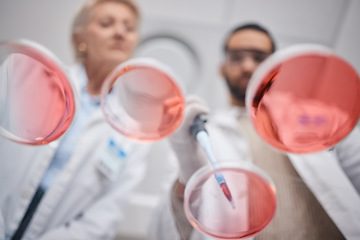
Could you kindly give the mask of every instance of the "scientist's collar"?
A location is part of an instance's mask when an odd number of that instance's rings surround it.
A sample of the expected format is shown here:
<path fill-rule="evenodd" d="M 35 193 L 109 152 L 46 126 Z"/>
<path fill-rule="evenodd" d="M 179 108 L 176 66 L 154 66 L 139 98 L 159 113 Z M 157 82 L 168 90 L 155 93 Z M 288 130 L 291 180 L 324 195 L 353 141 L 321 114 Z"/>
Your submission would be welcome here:
<path fill-rule="evenodd" d="M 86 97 L 91 104 L 96 105 L 100 105 L 100 95 L 96 95 L 96 96 L 89 94 L 87 90 L 88 80 L 88 79 L 85 68 L 82 64 L 81 66 L 80 64 L 78 73 L 80 88 L 80 94 L 82 95 L 86 95 Z"/>

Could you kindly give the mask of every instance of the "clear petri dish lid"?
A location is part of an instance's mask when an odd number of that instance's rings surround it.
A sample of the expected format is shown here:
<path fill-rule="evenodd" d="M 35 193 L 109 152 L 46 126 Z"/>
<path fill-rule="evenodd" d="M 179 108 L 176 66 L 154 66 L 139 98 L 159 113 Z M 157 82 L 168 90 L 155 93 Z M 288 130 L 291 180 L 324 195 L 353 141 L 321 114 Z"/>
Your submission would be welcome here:
<path fill-rule="evenodd" d="M 14 41 L 0 42 L 0 135 L 11 140 L 22 144 L 35 145 L 46 144 L 59 138 L 68 128 L 72 122 L 74 117 L 77 103 L 72 83 L 67 76 L 61 63 L 51 52 L 42 46 L 34 42 L 27 40 L 18 40 Z"/>
<path fill-rule="evenodd" d="M 320 151 L 330 148 L 347 136 L 356 125 L 360 115 L 360 78 L 354 68 L 346 61 L 335 54 L 327 48 L 319 45 L 309 44 L 296 45 L 278 51 L 263 62 L 254 73 L 250 80 L 246 95 L 246 106 L 251 118 L 254 127 L 262 139 L 270 145 L 283 152 L 300 153 L 308 153 Z"/>
<path fill-rule="evenodd" d="M 255 235 L 261 232 L 271 221 L 275 214 L 277 203 L 275 186 L 270 178 L 265 172 L 250 163 L 234 161 L 228 162 L 224 161 L 217 164 L 216 169 L 210 165 L 206 165 L 193 174 L 186 185 L 184 197 L 184 207 L 186 216 L 194 228 L 209 236 L 221 239 L 244 239 Z M 220 187 L 216 177 L 217 174 L 222 174 L 227 183 L 229 191 L 232 197 L 232 205 Z"/>
<path fill-rule="evenodd" d="M 101 92 L 101 106 L 105 116 L 110 125 L 120 133 L 129 138 L 138 141 L 145 141 L 149 142 L 159 140 L 168 136 L 174 132 L 182 122 L 185 103 L 181 86 L 177 76 L 173 73 L 171 69 L 161 62 L 151 58 L 136 58 L 121 64 L 111 72 L 104 82 Z"/>

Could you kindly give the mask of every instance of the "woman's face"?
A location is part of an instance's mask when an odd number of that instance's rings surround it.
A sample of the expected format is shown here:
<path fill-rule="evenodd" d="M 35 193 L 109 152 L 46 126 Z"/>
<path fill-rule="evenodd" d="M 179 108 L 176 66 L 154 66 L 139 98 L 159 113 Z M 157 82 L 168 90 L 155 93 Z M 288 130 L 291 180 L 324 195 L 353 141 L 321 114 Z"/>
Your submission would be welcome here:
<path fill-rule="evenodd" d="M 86 53 L 85 64 L 89 63 L 102 64 L 108 64 L 114 67 L 130 58 L 138 42 L 138 28 L 137 30 L 138 21 L 137 17 L 130 7 L 125 4 L 114 2 L 104 2 L 95 6 L 90 14 L 89 21 L 82 33 L 82 39 L 86 44 Z"/>

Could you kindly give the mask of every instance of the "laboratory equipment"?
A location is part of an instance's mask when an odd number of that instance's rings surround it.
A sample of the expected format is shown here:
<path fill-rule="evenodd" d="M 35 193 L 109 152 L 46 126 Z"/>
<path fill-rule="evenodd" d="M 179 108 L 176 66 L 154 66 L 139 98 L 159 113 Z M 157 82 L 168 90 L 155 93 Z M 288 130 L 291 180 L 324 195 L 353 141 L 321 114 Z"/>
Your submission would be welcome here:
<path fill-rule="evenodd" d="M 349 134 L 356 125 L 360 115 L 360 79 L 353 67 L 326 47 L 312 44 L 296 45 L 278 51 L 263 62 L 254 73 L 250 80 L 246 95 L 246 106 L 255 129 L 262 139 L 272 146 L 281 151 L 295 153 L 309 153 L 329 149 Z"/>
<path fill-rule="evenodd" d="M 206 120 L 202 119 L 200 115 L 197 115 L 195 118 L 190 130 L 194 138 L 199 144 L 207 155 L 208 159 L 214 168 L 216 168 L 218 162 L 212 149 L 212 148 L 205 125 Z M 235 208 L 230 190 L 222 173 L 218 172 L 217 171 L 214 176 L 219 185 L 219 186 L 226 197 L 229 201 L 233 208 Z"/>
<path fill-rule="evenodd" d="M 135 58 L 117 66 L 109 75 L 104 82 L 101 92 L 101 106 L 105 116 L 112 127 L 122 134 L 131 139 L 139 141 L 155 141 L 168 136 L 176 130 L 183 120 L 184 98 L 182 92 L 182 88 L 175 74 L 164 64 L 154 59 L 148 58 Z"/>
<path fill-rule="evenodd" d="M 77 104 L 72 84 L 65 72 L 62 64 L 51 52 L 39 44 L 26 40 L 0 42 L 0 135 L 18 143 L 34 145 L 46 144 L 59 138 L 68 128 L 73 120 Z"/>
<path fill-rule="evenodd" d="M 221 239 L 244 239 L 255 235 L 262 231 L 270 222 L 274 216 L 277 204 L 275 187 L 271 179 L 261 170 L 250 163 L 240 160 L 233 159 L 230 161 L 221 161 L 217 163 L 215 168 L 211 165 L 207 165 L 195 172 L 188 182 L 185 189 L 184 204 L 185 213 L 188 219 L 194 228 L 209 236 Z M 232 198 L 235 208 L 230 204 L 222 191 L 213 175 L 220 173 L 223 175 L 231 192 Z"/>

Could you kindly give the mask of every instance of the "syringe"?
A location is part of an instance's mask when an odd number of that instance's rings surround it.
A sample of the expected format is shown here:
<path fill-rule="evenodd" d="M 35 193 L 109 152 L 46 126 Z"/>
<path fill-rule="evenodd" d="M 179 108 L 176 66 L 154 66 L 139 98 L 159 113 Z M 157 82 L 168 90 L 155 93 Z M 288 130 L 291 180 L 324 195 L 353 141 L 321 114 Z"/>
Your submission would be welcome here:
<path fill-rule="evenodd" d="M 213 152 L 210 141 L 208 133 L 205 127 L 205 122 L 207 121 L 203 119 L 202 120 L 200 115 L 197 115 L 195 118 L 193 123 L 190 128 L 191 133 L 196 140 L 204 151 L 213 167 L 216 169 L 217 160 Z M 231 193 L 224 177 L 222 173 L 214 173 L 216 180 L 225 196 L 228 200 L 234 209 L 235 207 Z"/>

